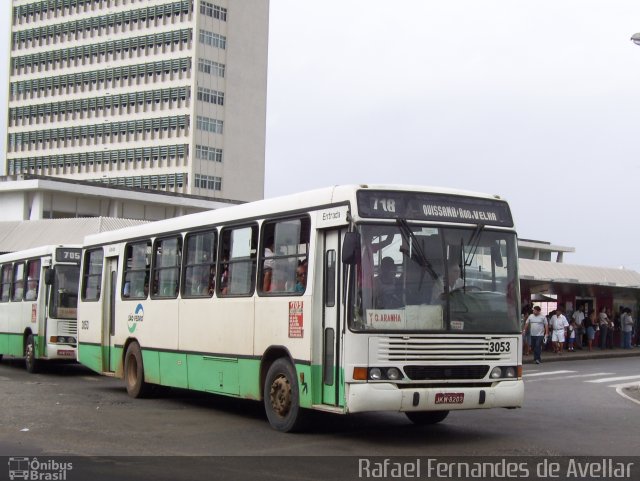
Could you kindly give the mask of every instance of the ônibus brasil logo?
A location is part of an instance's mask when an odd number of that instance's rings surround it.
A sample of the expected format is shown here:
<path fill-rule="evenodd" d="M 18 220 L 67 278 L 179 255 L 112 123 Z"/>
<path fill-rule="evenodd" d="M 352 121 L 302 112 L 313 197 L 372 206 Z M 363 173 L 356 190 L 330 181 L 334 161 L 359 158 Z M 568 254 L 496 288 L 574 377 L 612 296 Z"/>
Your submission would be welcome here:
<path fill-rule="evenodd" d="M 49 459 L 45 461 L 40 461 L 36 458 L 31 459 L 27 457 L 10 457 L 8 462 L 9 472 L 9 479 L 13 481 L 17 479 L 45 481 L 45 480 L 54 481 L 67 481 L 67 472 L 73 470 L 73 463 L 69 462 L 60 462 L 55 460 Z"/>
<path fill-rule="evenodd" d="M 139 322 L 143 322 L 144 318 L 144 310 L 142 304 L 137 304 L 134 314 L 129 314 L 127 323 L 128 325 L 128 329 L 130 333 L 134 333 Z"/>

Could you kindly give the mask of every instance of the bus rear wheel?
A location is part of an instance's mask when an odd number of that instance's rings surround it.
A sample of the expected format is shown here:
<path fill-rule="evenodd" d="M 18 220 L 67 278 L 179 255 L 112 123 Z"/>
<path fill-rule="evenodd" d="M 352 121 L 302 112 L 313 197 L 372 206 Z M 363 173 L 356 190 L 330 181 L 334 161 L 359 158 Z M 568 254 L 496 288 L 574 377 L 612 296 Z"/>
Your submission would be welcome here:
<path fill-rule="evenodd" d="M 412 423 L 419 425 L 429 425 L 436 424 L 444 420 L 448 415 L 449 411 L 409 411 L 404 413 Z"/>
<path fill-rule="evenodd" d="M 282 432 L 292 432 L 299 431 L 303 426 L 303 414 L 299 404 L 299 391 L 295 369 L 289 361 L 281 357 L 273 363 L 268 370 L 265 382 L 263 394 L 264 403 L 266 414 L 270 424 L 275 429 Z"/>
<path fill-rule="evenodd" d="M 25 346 L 25 365 L 27 372 L 32 373 L 36 373 L 38 370 L 38 362 L 36 357 L 36 353 L 35 340 L 33 334 L 29 334 Z"/>
<path fill-rule="evenodd" d="M 128 347 L 125 355 L 124 366 L 124 377 L 127 393 L 134 398 L 141 398 L 148 397 L 151 391 L 151 385 L 144 381 L 144 369 L 140 345 L 136 342 L 132 342 Z"/>

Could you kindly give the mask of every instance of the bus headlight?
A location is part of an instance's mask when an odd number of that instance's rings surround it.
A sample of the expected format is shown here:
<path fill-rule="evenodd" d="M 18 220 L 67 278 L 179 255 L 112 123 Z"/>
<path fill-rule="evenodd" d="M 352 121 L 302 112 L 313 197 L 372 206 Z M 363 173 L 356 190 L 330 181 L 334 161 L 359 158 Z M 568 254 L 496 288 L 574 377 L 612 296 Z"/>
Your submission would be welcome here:
<path fill-rule="evenodd" d="M 516 376 L 516 371 L 514 367 L 507 367 L 505 370 L 504 376 L 507 378 L 515 378 Z"/>
<path fill-rule="evenodd" d="M 493 379 L 498 379 L 502 377 L 502 369 L 499 367 L 494 367 L 492 371 L 491 370 L 490 378 Z"/>
<path fill-rule="evenodd" d="M 390 380 L 400 380 L 402 377 L 400 370 L 394 367 L 387 369 L 387 378 Z"/>
<path fill-rule="evenodd" d="M 371 368 L 369 372 L 369 378 L 372 380 L 381 380 L 382 378 L 382 373 L 380 369 L 378 368 Z"/>

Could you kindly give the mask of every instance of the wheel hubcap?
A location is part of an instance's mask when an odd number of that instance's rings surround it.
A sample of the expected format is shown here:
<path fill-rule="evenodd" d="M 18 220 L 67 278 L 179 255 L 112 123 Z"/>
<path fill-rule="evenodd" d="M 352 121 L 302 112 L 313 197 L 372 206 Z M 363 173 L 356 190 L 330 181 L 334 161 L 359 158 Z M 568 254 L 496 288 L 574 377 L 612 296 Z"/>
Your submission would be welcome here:
<path fill-rule="evenodd" d="M 272 383 L 270 391 L 270 400 L 273 411 L 283 418 L 288 414 L 291 407 L 291 387 L 288 379 L 284 375 L 279 375 Z"/>

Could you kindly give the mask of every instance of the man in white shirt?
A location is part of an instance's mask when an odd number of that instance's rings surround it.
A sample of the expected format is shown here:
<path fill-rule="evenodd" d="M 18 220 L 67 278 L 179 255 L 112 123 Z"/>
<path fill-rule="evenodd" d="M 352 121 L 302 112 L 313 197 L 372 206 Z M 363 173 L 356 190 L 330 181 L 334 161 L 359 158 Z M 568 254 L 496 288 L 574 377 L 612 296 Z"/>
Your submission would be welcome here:
<path fill-rule="evenodd" d="M 541 364 L 541 358 L 542 342 L 544 337 L 548 336 L 548 324 L 546 316 L 542 315 L 540 306 L 534 306 L 532 315 L 530 314 L 524 325 L 523 334 L 530 326 L 531 341 L 533 346 L 534 356 L 534 360 L 536 364 Z"/>
<path fill-rule="evenodd" d="M 583 340 L 583 336 L 585 332 L 584 325 L 585 314 L 584 311 L 584 305 L 581 304 L 573 314 L 572 318 L 575 322 L 575 344 L 578 349 L 582 349 Z"/>
<path fill-rule="evenodd" d="M 568 328 L 569 324 L 566 318 L 563 314 L 562 308 L 558 307 L 555 314 L 551 318 L 550 323 L 553 331 L 552 334 L 552 340 L 554 343 L 554 351 L 559 354 L 561 354 L 563 349 L 564 341 L 565 343 L 566 329 Z"/>

